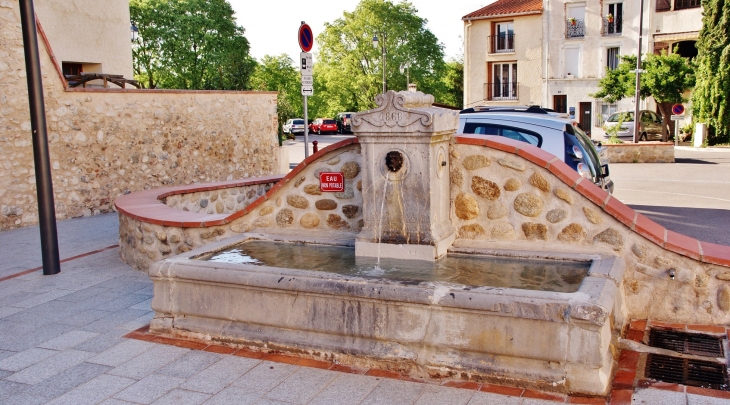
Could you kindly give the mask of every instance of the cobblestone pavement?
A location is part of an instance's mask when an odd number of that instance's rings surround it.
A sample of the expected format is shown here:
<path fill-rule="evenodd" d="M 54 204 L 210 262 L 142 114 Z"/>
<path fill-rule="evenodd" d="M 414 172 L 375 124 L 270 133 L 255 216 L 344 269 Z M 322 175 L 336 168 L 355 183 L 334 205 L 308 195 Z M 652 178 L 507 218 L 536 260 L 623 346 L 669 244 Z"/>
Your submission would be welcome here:
<path fill-rule="evenodd" d="M 148 324 L 153 315 L 150 306 L 152 285 L 145 273 L 135 271 L 120 260 L 118 248 L 104 248 L 116 243 L 118 221 L 116 213 L 59 222 L 61 258 L 81 256 L 62 264 L 62 272 L 54 276 L 43 276 L 40 270 L 16 277 L 11 276 L 40 265 L 38 226 L 0 233 L 0 280 L 0 320 L 0 404 L 158 404 L 408 404 L 496 404 L 547 405 L 556 402 L 530 398 L 522 398 L 429 384 L 352 374 L 219 354 L 124 338 L 125 334 Z M 633 404 L 723 404 L 725 400 L 646 388 L 634 393 Z"/>

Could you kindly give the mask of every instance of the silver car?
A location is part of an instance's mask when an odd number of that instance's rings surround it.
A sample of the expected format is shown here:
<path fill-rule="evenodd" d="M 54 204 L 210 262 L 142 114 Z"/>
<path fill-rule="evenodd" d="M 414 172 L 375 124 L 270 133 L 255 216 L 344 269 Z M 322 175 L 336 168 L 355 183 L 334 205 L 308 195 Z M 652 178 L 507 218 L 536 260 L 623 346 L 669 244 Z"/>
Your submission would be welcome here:
<path fill-rule="evenodd" d="M 633 142 L 634 130 L 634 111 L 625 111 L 612 114 L 605 122 L 604 127 L 608 132 L 604 135 L 605 139 L 609 139 L 608 128 L 618 126 L 620 121 L 621 126 L 616 136 L 623 141 Z M 650 110 L 641 110 L 639 123 L 640 127 L 640 141 L 657 140 L 662 140 L 662 116 Z"/>
<path fill-rule="evenodd" d="M 304 120 L 301 118 L 296 118 L 294 119 L 289 119 L 283 126 L 283 132 L 286 134 L 304 134 Z"/>

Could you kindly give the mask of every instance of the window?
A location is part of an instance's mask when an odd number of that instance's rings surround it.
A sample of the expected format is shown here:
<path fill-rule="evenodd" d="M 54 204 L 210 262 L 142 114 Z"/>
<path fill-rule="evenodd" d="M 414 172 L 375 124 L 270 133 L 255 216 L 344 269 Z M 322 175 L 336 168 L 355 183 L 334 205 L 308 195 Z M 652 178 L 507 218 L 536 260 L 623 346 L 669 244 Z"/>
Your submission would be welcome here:
<path fill-rule="evenodd" d="M 83 64 L 77 63 L 62 62 L 62 70 L 64 75 L 78 75 L 82 73 L 83 72 L 82 65 Z"/>
<path fill-rule="evenodd" d="M 566 47 L 564 50 L 564 77 L 580 77 L 580 47 Z"/>
<path fill-rule="evenodd" d="M 622 33 L 623 4 L 623 3 L 620 2 L 618 3 L 607 4 L 607 11 L 606 16 L 604 19 L 604 35 L 609 35 L 618 34 Z"/>
<path fill-rule="evenodd" d="M 491 100 L 498 99 L 517 99 L 517 62 L 509 62 L 507 63 L 491 63 L 491 82 L 488 86 L 488 95 L 487 99 Z"/>
<path fill-rule="evenodd" d="M 696 8 L 701 6 L 701 1 L 699 0 L 675 0 L 675 4 L 674 9 L 677 10 L 693 8 Z"/>
<path fill-rule="evenodd" d="M 667 11 L 671 10 L 671 0 L 657 0 L 656 5 L 656 11 L 658 12 L 663 11 Z"/>
<path fill-rule="evenodd" d="M 596 111 L 599 112 L 595 117 L 595 127 L 602 127 L 604 123 L 607 119 L 618 111 L 617 104 L 613 103 L 605 103 L 601 100 L 596 100 Z"/>
<path fill-rule="evenodd" d="M 620 47 L 607 47 L 607 61 L 606 63 L 608 70 L 613 70 L 617 68 L 620 62 Z"/>
<path fill-rule="evenodd" d="M 538 134 L 527 130 L 509 127 L 495 124 L 482 123 L 466 122 L 463 132 L 470 134 L 475 134 L 501 136 L 523 142 L 540 147 L 542 144 L 542 137 Z"/>
<path fill-rule="evenodd" d="M 584 22 L 585 18 L 585 3 L 578 3 L 574 4 L 568 4 L 566 12 L 566 38 L 584 37 L 585 33 L 585 26 Z"/>
<path fill-rule="evenodd" d="M 492 47 L 492 53 L 509 52 L 514 52 L 514 25 L 512 21 L 506 22 L 495 23 L 494 28 L 494 33 Z"/>

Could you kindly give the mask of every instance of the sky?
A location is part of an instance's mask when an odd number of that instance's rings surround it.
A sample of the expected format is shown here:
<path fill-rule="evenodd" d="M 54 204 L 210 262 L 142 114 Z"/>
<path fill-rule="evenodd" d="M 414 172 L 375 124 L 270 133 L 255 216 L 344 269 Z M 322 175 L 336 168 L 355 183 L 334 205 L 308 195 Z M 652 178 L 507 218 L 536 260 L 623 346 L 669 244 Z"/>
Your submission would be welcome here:
<path fill-rule="evenodd" d="M 245 35 L 251 46 L 250 54 L 259 60 L 266 55 L 279 55 L 285 53 L 296 60 L 300 51 L 297 38 L 298 29 L 302 20 L 310 25 L 316 38 L 324 29 L 324 23 L 333 21 L 342 17 L 344 11 L 353 12 L 360 0 L 228 0 L 234 9 L 238 24 L 245 29 Z M 463 52 L 463 22 L 460 18 L 492 2 L 495 0 L 452 0 L 448 1 L 430 0 L 409 0 L 417 10 L 420 17 L 428 20 L 427 27 L 444 45 L 444 49 L 447 59 L 457 56 Z M 318 52 L 316 41 L 312 52 Z"/>

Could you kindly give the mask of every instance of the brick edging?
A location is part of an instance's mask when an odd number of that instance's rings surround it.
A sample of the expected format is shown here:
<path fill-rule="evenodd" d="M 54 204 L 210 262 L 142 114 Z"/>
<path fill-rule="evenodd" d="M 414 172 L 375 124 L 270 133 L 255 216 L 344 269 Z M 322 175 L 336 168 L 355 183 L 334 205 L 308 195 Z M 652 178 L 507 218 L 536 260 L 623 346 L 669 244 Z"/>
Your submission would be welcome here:
<path fill-rule="evenodd" d="M 185 228 L 197 228 L 224 225 L 251 212 L 265 202 L 277 191 L 303 170 L 312 162 L 324 155 L 334 150 L 358 143 L 357 138 L 349 138 L 328 146 L 311 155 L 285 176 L 277 175 L 211 183 L 186 185 L 134 192 L 120 197 L 115 200 L 114 204 L 118 211 L 126 216 L 139 221 L 164 226 L 173 226 Z M 217 190 L 252 185 L 263 184 L 277 182 L 266 193 L 241 210 L 230 214 L 203 214 L 180 210 L 166 206 L 161 200 L 172 195 L 187 194 L 197 192 Z"/>
<path fill-rule="evenodd" d="M 567 185 L 591 201 L 605 212 L 632 230 L 653 243 L 665 249 L 684 256 L 707 263 L 730 267 L 730 246 L 719 245 L 699 240 L 668 230 L 645 216 L 637 212 L 591 182 L 585 179 L 558 158 L 535 146 L 506 138 L 497 136 L 471 135 L 456 135 L 456 144 L 484 146 L 517 155 L 549 171 Z"/>

